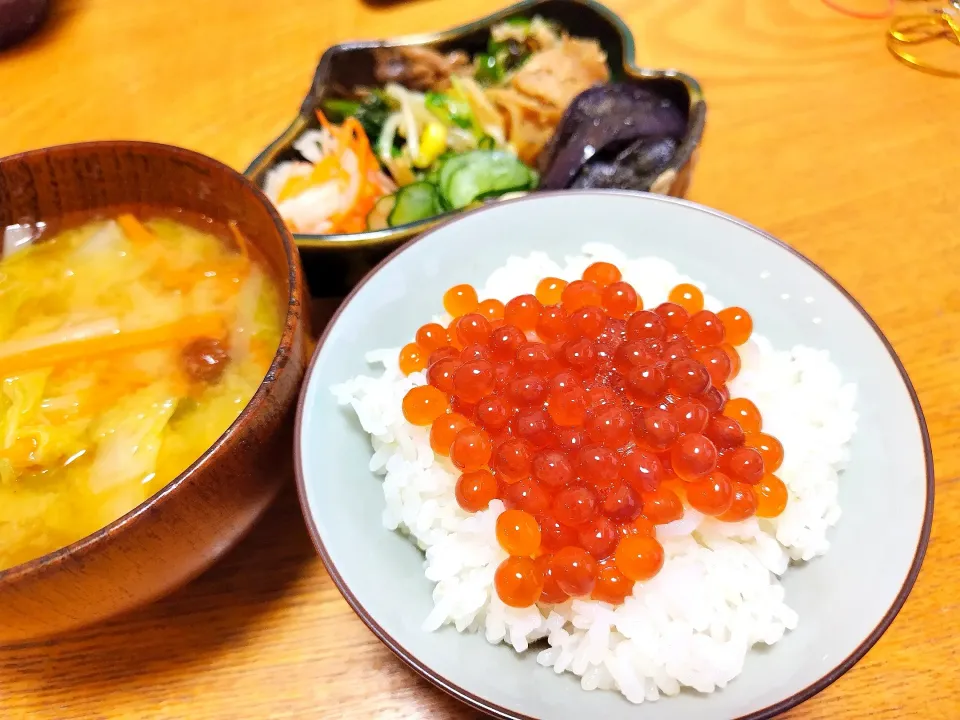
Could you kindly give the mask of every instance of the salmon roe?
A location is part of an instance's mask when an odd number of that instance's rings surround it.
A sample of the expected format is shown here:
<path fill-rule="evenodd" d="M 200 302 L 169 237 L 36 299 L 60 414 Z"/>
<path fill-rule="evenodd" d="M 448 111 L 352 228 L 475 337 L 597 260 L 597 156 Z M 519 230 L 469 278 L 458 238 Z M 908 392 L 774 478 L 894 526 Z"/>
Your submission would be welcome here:
<path fill-rule="evenodd" d="M 776 475 L 768 474 L 763 477 L 758 484 L 754 485 L 753 489 L 756 496 L 757 504 L 755 512 L 757 516 L 768 518 L 776 517 L 783 512 L 788 501 L 788 494 L 785 484 Z"/>
<path fill-rule="evenodd" d="M 430 385 L 425 385 L 412 388 L 405 396 L 402 402 L 402 411 L 406 420 L 413 425 L 430 425 L 438 418 L 446 413 L 449 404 L 447 396 L 441 391 Z"/>
<path fill-rule="evenodd" d="M 503 303 L 495 299 L 488 299 L 479 303 L 476 309 L 477 313 L 483 316 L 492 323 L 504 317 L 505 307 Z"/>
<path fill-rule="evenodd" d="M 747 398 L 730 398 L 724 407 L 723 414 L 732 419 L 736 420 L 745 433 L 759 433 L 762 427 L 762 418 L 760 413 L 755 404 Z"/>
<path fill-rule="evenodd" d="M 541 540 L 541 532 L 535 516 L 521 510 L 509 509 L 499 515 L 496 522 L 496 535 L 499 543 L 503 549 L 511 555 L 520 556 L 534 556 L 540 548 Z"/>
<path fill-rule="evenodd" d="M 687 283 L 682 283 L 673 288 L 669 294 L 669 301 L 683 308 L 687 313 L 692 314 L 699 312 L 703 309 L 704 299 L 702 291 L 694 285 Z"/>
<path fill-rule="evenodd" d="M 467 427 L 460 431 L 453 440 L 450 449 L 450 458 L 454 465 L 464 471 L 478 470 L 488 465 L 492 451 L 492 443 L 486 432 L 474 427 Z"/>
<path fill-rule="evenodd" d="M 543 305 L 554 305 L 560 302 L 562 294 L 568 283 L 560 278 L 548 277 L 540 281 L 536 287 L 535 296 L 538 301 Z"/>
<path fill-rule="evenodd" d="M 599 261 L 592 264 L 585 269 L 582 275 L 582 279 L 592 283 L 601 288 L 608 286 L 621 280 L 622 274 L 618 267 L 611 263 Z"/>
<path fill-rule="evenodd" d="M 645 311 L 638 292 L 612 263 L 596 262 L 570 283 L 558 278 L 544 278 L 532 293 L 503 302 L 480 298 L 470 285 L 456 285 L 443 296 L 444 309 L 454 318 L 448 327 L 428 322 L 400 353 L 400 370 L 407 374 L 426 370 L 427 384 L 408 391 L 401 406 L 407 422 L 430 428 L 430 447 L 460 470 L 454 494 L 464 512 L 480 512 L 498 498 L 507 508 L 496 518 L 496 540 L 509 556 L 495 571 L 495 589 L 506 606 L 521 607 L 587 597 L 617 605 L 663 568 L 664 554 L 656 527 L 681 520 L 687 507 L 724 522 L 781 515 L 790 499 L 786 486 L 774 473 L 783 463 L 783 445 L 763 430 L 761 413 L 748 398 L 731 398 L 726 384 L 740 372 L 740 357 L 736 347 L 749 340 L 753 322 L 745 309 L 734 307 L 715 313 L 704 309 L 702 291 L 690 284 L 679 285 L 669 292 L 669 301 Z"/>
<path fill-rule="evenodd" d="M 601 306 L 612 319 L 626 320 L 633 313 L 642 308 L 642 300 L 633 287 L 625 282 L 614 282 L 602 288 L 601 297 Z"/>
<path fill-rule="evenodd" d="M 495 587 L 500 598 L 507 606 L 520 608 L 532 606 L 540 597 L 544 586 L 543 575 L 532 559 L 523 557 L 511 557 L 502 562 L 495 572 Z"/>
<path fill-rule="evenodd" d="M 604 562 L 599 565 L 595 586 L 590 596 L 594 599 L 616 605 L 623 603 L 626 597 L 633 593 L 634 581 L 629 579 L 614 562 Z"/>
<path fill-rule="evenodd" d="M 488 508 L 489 502 L 497 497 L 497 480 L 489 470 L 482 469 L 462 474 L 458 480 L 455 491 L 457 501 L 461 508 L 468 512 L 476 512 Z"/>
<path fill-rule="evenodd" d="M 437 323 L 429 323 L 419 328 L 416 334 L 416 342 L 419 347 L 428 352 L 431 352 L 445 346 L 449 345 L 449 337 L 446 328 Z"/>
<path fill-rule="evenodd" d="M 784 450 L 782 444 L 774 437 L 766 433 L 758 432 L 756 433 L 748 433 L 745 437 L 745 443 L 747 447 L 753 448 L 759 453 L 763 460 L 763 465 L 766 472 L 772 473 L 779 469 L 784 459 Z"/>
<path fill-rule="evenodd" d="M 504 319 L 507 324 L 515 326 L 526 333 L 535 329 L 542 310 L 542 304 L 535 295 L 520 295 L 507 302 L 504 307 Z"/>
<path fill-rule="evenodd" d="M 727 340 L 731 345 L 738 346 L 747 342 L 751 335 L 753 330 L 753 322 L 749 313 L 741 307 L 731 307 L 720 311 L 718 315 L 725 329 Z"/>
<path fill-rule="evenodd" d="M 437 455 L 448 456 L 453 442 L 459 432 L 464 429 L 471 426 L 472 422 L 459 413 L 445 413 L 434 420 L 431 426 L 430 437 L 431 448 Z"/>
<path fill-rule="evenodd" d="M 449 315 L 456 317 L 471 313 L 477 310 L 479 302 L 477 292 L 471 285 L 465 284 L 461 284 L 450 288 L 443 296 L 443 304 L 444 308 Z"/>
<path fill-rule="evenodd" d="M 617 567 L 627 578 L 636 582 L 643 582 L 655 576 L 663 566 L 664 558 L 663 548 L 655 538 L 637 534 L 622 539 L 616 549 L 615 560 Z"/>
<path fill-rule="evenodd" d="M 409 343 L 401 349 L 399 357 L 399 366 L 401 371 L 406 375 L 426 369 L 427 365 L 427 354 L 417 343 Z"/>
<path fill-rule="evenodd" d="M 561 295 L 561 302 L 564 308 L 567 312 L 571 312 L 587 306 L 599 306 L 601 302 L 601 294 L 600 289 L 595 283 L 584 280 L 577 280 L 570 283 L 563 288 Z"/>

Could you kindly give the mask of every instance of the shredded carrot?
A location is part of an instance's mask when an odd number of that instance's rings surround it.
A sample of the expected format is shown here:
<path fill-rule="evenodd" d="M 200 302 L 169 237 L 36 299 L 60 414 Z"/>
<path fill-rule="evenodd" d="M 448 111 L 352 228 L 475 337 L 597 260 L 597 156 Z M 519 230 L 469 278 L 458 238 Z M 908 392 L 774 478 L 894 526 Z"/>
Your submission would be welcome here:
<path fill-rule="evenodd" d="M 154 241 L 154 236 L 134 215 L 127 213 L 117 216 L 117 221 L 127 238 L 133 242 L 143 244 L 147 244 Z"/>
<path fill-rule="evenodd" d="M 338 127 L 329 122 L 321 110 L 317 110 L 316 115 L 323 129 L 330 134 L 334 141 L 335 150 L 315 164 L 308 178 L 290 178 L 279 191 L 278 200 L 283 200 L 301 193 L 309 187 L 335 181 L 340 185 L 342 191 L 351 191 L 351 195 L 343 199 L 340 209 L 328 219 L 330 232 L 359 232 L 366 228 L 366 218 L 375 203 L 386 191 L 376 179 L 377 160 L 363 127 L 355 117 L 349 117 Z M 344 171 L 344 159 L 347 152 L 351 153 L 356 161 L 357 169 L 352 172 Z"/>
<path fill-rule="evenodd" d="M 251 266 L 249 261 L 242 258 L 237 259 L 214 266 L 195 266 L 185 269 L 174 269 L 161 262 L 155 266 L 155 274 L 159 281 L 165 289 L 185 292 L 189 291 L 201 282 L 217 283 L 222 285 L 222 295 L 228 296 L 237 292 L 235 278 L 242 280 L 247 277 Z"/>
<path fill-rule="evenodd" d="M 316 111 L 316 115 L 322 127 L 329 132 L 332 136 L 337 137 L 336 129 L 329 121 L 326 117 L 322 110 L 318 108 Z"/>
<path fill-rule="evenodd" d="M 240 254 L 246 262 L 250 260 L 249 246 L 246 238 L 240 230 L 236 222 L 232 220 L 229 222 L 229 226 L 232 233 L 237 244 Z"/>
<path fill-rule="evenodd" d="M 85 393 L 82 397 L 80 405 L 83 413 L 90 416 L 99 414 L 115 406 L 122 398 L 135 392 L 151 384 L 155 379 L 148 376 L 140 371 L 129 368 L 122 363 L 117 363 L 111 372 L 101 374 L 97 384 L 90 392 Z"/>
<path fill-rule="evenodd" d="M 223 317 L 217 313 L 210 313 L 190 317 L 152 328 L 93 335 L 55 344 L 33 347 L 25 351 L 4 354 L 4 347 L 0 344 L 0 377 L 9 377 L 32 369 L 55 366 L 115 353 L 149 349 L 164 346 L 198 337 L 225 337 L 227 330 Z"/>

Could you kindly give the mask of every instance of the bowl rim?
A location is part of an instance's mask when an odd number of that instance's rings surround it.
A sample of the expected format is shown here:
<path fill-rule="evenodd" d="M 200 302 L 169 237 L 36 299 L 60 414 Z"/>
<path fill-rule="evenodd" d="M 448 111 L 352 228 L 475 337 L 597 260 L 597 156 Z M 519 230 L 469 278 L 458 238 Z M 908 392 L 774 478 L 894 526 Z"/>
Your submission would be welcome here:
<path fill-rule="evenodd" d="M 465 24 L 436 32 L 407 35 L 378 40 L 349 41 L 331 46 L 321 56 L 308 92 L 292 122 L 252 160 L 243 172 L 249 178 L 268 171 L 277 153 L 292 142 L 308 125 L 306 108 L 311 101 L 318 83 L 329 80 L 329 67 L 333 56 L 344 51 L 429 44 L 456 39 L 471 32 L 492 26 L 520 12 L 531 11 L 548 2 L 562 2 L 587 8 L 606 20 L 619 35 L 623 53 L 622 70 L 631 82 L 655 79 L 673 79 L 682 82 L 689 95 L 687 134 L 668 166 L 660 173 L 678 172 L 690 162 L 694 153 L 701 143 L 705 124 L 706 103 L 701 85 L 693 76 L 672 68 L 657 69 L 638 66 L 635 61 L 636 49 L 633 33 L 623 19 L 611 9 L 596 0 L 523 0 Z M 440 215 L 391 228 L 325 235 L 302 233 L 291 233 L 298 248 L 307 250 L 375 248 L 408 239 L 464 214 L 464 210 L 450 210 Z"/>
<path fill-rule="evenodd" d="M 216 441 L 182 472 L 164 486 L 128 512 L 92 533 L 72 543 L 28 561 L 0 571 L 0 590 L 65 561 L 86 556 L 117 531 L 134 524 L 182 486 L 200 477 L 214 456 L 221 453 L 226 446 L 238 440 L 238 433 L 251 416 L 262 410 L 267 396 L 288 362 L 289 350 L 301 321 L 301 304 L 299 295 L 303 286 L 299 253 L 289 231 L 273 205 L 257 186 L 241 173 L 216 159 L 195 151 L 168 144 L 133 140 L 112 140 L 71 143 L 30 150 L 0 158 L 0 163 L 13 162 L 48 157 L 53 154 L 68 154 L 120 148 L 135 151 L 159 152 L 166 157 L 180 157 L 215 170 L 224 171 L 254 191 L 253 197 L 266 209 L 281 238 L 287 263 L 286 284 L 286 309 L 279 344 L 271 364 L 253 396 L 237 417 Z"/>
<path fill-rule="evenodd" d="M 786 698 L 733 720 L 768 720 L 806 701 L 835 682 L 867 654 L 893 622 L 914 587 L 929 543 L 934 511 L 935 480 L 931 440 L 919 398 L 900 358 L 878 325 L 854 297 L 836 280 L 818 265 L 794 248 L 765 231 L 724 212 L 680 198 L 626 190 L 565 190 L 538 193 L 536 197 L 568 195 L 572 192 L 582 195 L 612 194 L 644 198 L 659 202 L 677 205 L 729 221 L 758 235 L 805 263 L 835 287 L 862 317 L 881 341 L 896 367 L 913 404 L 923 446 L 926 481 L 923 523 L 913 559 L 899 591 L 888 609 L 875 627 L 851 653 L 813 683 Z M 500 706 L 461 687 L 421 661 L 387 632 L 366 610 L 344 581 L 327 550 L 309 509 L 303 465 L 302 438 L 306 402 L 311 384 L 316 381 L 314 372 L 318 358 L 338 317 L 369 280 L 407 249 L 442 228 L 435 228 L 393 251 L 362 279 L 342 302 L 327 324 L 317 344 L 307 369 L 298 404 L 294 432 L 294 463 L 298 497 L 309 535 L 331 579 L 349 605 L 376 637 L 406 665 L 427 681 L 472 708 L 505 720 L 536 720 L 531 717 Z M 465 212 L 449 223 L 456 223 L 460 218 L 489 211 L 501 205 L 527 202 L 530 198 L 519 198 Z"/>

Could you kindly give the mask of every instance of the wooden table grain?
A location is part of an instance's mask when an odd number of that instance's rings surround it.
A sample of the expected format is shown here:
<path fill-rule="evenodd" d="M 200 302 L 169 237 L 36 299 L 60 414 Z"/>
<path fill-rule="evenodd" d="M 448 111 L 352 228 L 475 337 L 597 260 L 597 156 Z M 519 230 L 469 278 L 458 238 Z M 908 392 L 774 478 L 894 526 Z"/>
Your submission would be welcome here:
<path fill-rule="evenodd" d="M 681 68 L 701 79 L 709 105 L 707 133 L 690 197 L 746 219 L 784 239 L 823 266 L 859 299 L 889 337 L 913 378 L 930 424 L 936 460 L 937 504 L 932 541 L 918 583 L 897 620 L 872 651 L 838 683 L 787 715 L 793 719 L 960 717 L 960 632 L 960 336 L 960 224 L 958 220 L 960 83 L 911 72 L 888 57 L 882 42 L 883 23 L 852 21 L 829 11 L 817 0 L 608 0 L 635 32 L 640 63 Z M 186 718 L 197 720 L 252 718 L 463 718 L 467 711 L 404 668 L 353 615 L 332 584 L 308 541 L 293 493 L 288 490 L 249 537 L 212 570 L 172 597 L 126 617 L 61 639 L 0 651 L 0 718 Z M 491 0 L 427 0 L 367 5 L 355 0 L 207 0 L 53 0 L 55 13 L 41 36 L 0 56 L 0 155 L 58 143 L 95 139 L 134 138 L 184 145 L 241 168 L 288 123 L 307 87 L 319 52 L 338 41 L 441 29 L 494 10 Z"/>

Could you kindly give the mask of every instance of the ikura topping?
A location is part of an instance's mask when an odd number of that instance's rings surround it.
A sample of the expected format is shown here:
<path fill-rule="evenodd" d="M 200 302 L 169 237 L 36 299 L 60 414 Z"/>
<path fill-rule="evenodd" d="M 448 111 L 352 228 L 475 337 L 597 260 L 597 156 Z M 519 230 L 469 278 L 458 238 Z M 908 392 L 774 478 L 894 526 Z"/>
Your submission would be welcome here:
<path fill-rule="evenodd" d="M 656 536 L 656 527 L 680 520 L 688 507 L 724 522 L 777 517 L 788 504 L 788 489 L 774 473 L 783 463 L 783 445 L 764 430 L 760 410 L 747 398 L 730 398 L 727 383 L 740 372 L 740 357 L 736 349 L 750 338 L 754 324 L 746 310 L 735 306 L 716 313 L 704 309 L 703 293 L 695 286 L 682 283 L 669 292 L 669 301 L 649 309 L 615 264 L 596 262 L 572 283 L 552 276 L 539 281 L 534 294 L 519 295 L 505 303 L 480 297 L 471 285 L 454 285 L 443 297 L 443 306 L 454 319 L 447 325 L 425 323 L 400 353 L 400 368 L 406 375 L 426 370 L 427 384 L 411 389 L 403 399 L 402 413 L 411 424 L 430 427 L 430 447 L 461 471 L 454 494 L 464 512 L 480 512 L 498 498 L 508 507 L 496 521 L 496 540 L 510 556 L 496 569 L 495 586 L 501 601 L 513 607 L 562 602 L 571 597 L 589 597 L 616 605 L 632 594 L 633 586 L 653 578 L 664 565 L 664 551 Z"/>

